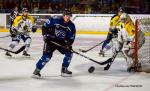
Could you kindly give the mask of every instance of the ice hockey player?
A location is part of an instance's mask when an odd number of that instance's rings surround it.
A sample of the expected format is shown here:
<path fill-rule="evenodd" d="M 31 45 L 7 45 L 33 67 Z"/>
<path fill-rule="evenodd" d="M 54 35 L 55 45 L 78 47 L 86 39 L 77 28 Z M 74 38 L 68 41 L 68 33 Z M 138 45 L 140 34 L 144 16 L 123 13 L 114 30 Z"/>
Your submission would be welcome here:
<path fill-rule="evenodd" d="M 12 41 L 10 45 L 9 46 L 8 50 L 13 50 L 13 48 L 20 42 L 21 38 L 25 43 L 26 48 L 25 49 L 23 52 L 24 57 L 25 56 L 29 56 L 31 55 L 27 53 L 30 46 L 31 41 L 31 37 L 29 36 L 29 32 L 32 31 L 32 32 L 36 32 L 36 28 L 37 29 L 35 25 L 34 26 L 35 21 L 32 17 L 28 15 L 28 10 L 27 8 L 23 8 L 22 11 L 22 15 L 16 17 L 12 23 L 11 30 L 10 34 L 11 32 Z M 8 52 L 7 51 L 5 55 L 8 56 L 13 56 Z"/>
<path fill-rule="evenodd" d="M 135 67 L 134 62 L 135 61 L 134 56 L 135 48 L 134 50 L 135 35 L 135 28 L 134 23 L 131 19 L 129 15 L 126 13 L 122 13 L 120 17 L 120 20 L 123 24 L 124 25 L 120 32 L 119 37 L 118 35 L 118 40 L 123 43 L 123 47 L 122 51 L 127 62 L 127 67 L 128 65 L 127 71 L 129 72 L 138 70 L 137 69 L 137 67 Z M 144 43 L 145 39 L 144 34 L 143 32 L 139 30 L 138 37 L 140 37 L 140 40 L 138 40 L 139 45 L 138 48 L 140 48 Z"/>
<path fill-rule="evenodd" d="M 124 12 L 123 8 L 119 8 L 118 10 L 118 14 L 116 14 L 113 16 L 112 17 L 110 21 L 110 25 L 108 34 L 106 39 L 103 43 L 100 51 L 99 54 L 100 55 L 104 56 L 105 55 L 104 50 L 104 48 L 108 49 L 106 48 L 107 46 L 113 38 L 117 38 L 118 34 L 118 32 L 120 29 L 121 27 L 122 29 L 122 23 L 120 22 L 118 22 L 120 18 L 120 15 Z"/>
<path fill-rule="evenodd" d="M 50 42 L 52 41 L 60 44 L 61 45 L 66 46 L 66 47 L 71 49 L 72 47 L 73 41 L 74 43 L 75 35 L 76 31 L 74 23 L 70 20 L 71 16 L 72 16 L 72 12 L 70 10 L 66 9 L 65 9 L 62 17 L 52 17 L 45 22 L 42 28 L 42 32 L 44 40 L 44 48 L 42 57 L 39 60 L 36 65 L 36 69 L 35 70 L 33 73 L 34 74 L 33 77 L 41 77 L 40 71 L 41 71 L 46 64 L 50 60 L 53 55 L 53 53 L 56 49 L 57 50 L 62 54 L 64 54 L 64 57 L 61 70 L 61 76 L 72 76 L 72 72 L 68 70 L 68 68 L 70 64 L 72 57 L 73 53 L 71 51 L 67 50 L 64 49 L 59 47 L 52 43 Z"/>

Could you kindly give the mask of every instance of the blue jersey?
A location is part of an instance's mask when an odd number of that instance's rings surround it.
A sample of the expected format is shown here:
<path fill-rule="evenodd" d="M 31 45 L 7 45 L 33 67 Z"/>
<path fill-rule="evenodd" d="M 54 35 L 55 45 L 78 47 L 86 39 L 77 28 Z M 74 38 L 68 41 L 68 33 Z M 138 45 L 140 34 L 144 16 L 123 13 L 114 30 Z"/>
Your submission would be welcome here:
<path fill-rule="evenodd" d="M 65 23 L 63 18 L 62 17 L 60 18 L 53 17 L 49 19 L 44 23 L 44 27 L 48 30 L 46 30 L 48 34 L 52 35 L 53 37 L 54 35 L 55 40 L 60 43 L 65 42 L 63 41 L 67 41 L 71 46 L 72 44 L 73 43 L 75 39 L 76 29 L 74 24 L 70 21 L 66 23 Z"/>

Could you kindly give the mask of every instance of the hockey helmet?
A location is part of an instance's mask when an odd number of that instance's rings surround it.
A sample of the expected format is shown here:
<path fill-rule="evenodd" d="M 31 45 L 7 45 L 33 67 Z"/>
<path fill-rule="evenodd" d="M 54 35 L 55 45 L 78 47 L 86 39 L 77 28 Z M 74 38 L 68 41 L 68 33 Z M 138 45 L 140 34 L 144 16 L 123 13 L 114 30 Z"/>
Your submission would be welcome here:
<path fill-rule="evenodd" d="M 22 12 L 28 12 L 28 9 L 26 8 L 22 8 Z"/>
<path fill-rule="evenodd" d="M 66 15 L 72 16 L 72 12 L 68 9 L 65 9 L 63 13 L 63 16 Z"/>
<path fill-rule="evenodd" d="M 121 6 L 118 10 L 118 12 L 125 12 L 125 9 L 122 7 Z"/>

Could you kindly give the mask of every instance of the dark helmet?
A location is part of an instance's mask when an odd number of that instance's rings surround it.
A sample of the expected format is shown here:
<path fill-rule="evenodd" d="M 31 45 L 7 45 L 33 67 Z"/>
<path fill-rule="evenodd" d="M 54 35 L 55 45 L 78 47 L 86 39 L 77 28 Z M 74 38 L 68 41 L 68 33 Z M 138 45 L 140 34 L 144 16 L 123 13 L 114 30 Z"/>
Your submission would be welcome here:
<path fill-rule="evenodd" d="M 118 10 L 118 12 L 125 12 L 125 9 L 122 7 L 121 6 Z"/>
<path fill-rule="evenodd" d="M 22 8 L 22 12 L 28 12 L 28 9 L 26 8 Z"/>
<path fill-rule="evenodd" d="M 68 9 L 65 9 L 63 13 L 63 17 L 64 15 L 68 15 L 72 16 L 72 12 Z"/>

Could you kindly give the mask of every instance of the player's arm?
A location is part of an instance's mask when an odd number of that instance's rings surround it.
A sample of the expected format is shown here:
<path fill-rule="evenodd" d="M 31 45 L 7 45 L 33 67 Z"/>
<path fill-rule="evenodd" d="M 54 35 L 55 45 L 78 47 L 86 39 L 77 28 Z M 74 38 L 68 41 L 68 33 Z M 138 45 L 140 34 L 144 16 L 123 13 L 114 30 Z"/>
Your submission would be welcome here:
<path fill-rule="evenodd" d="M 76 34 L 76 29 L 74 24 L 69 28 L 69 32 L 66 40 L 67 41 L 67 45 L 71 46 L 74 42 Z"/>
<path fill-rule="evenodd" d="M 43 25 L 42 28 L 42 34 L 45 42 L 52 41 L 56 40 L 55 39 L 55 37 L 52 32 L 54 31 L 52 31 L 53 23 L 52 24 L 53 19 L 51 18 L 49 19 L 47 19 Z"/>
<path fill-rule="evenodd" d="M 15 16 L 14 18 L 14 11 L 10 13 L 10 19 L 13 20 L 14 20 Z"/>
<path fill-rule="evenodd" d="M 116 26 L 115 26 L 118 21 L 119 17 L 118 15 L 114 15 L 111 19 L 110 22 L 110 26 L 108 34 L 109 33 L 110 34 L 118 32 L 116 28 Z"/>
<path fill-rule="evenodd" d="M 28 15 L 28 19 L 30 20 L 29 25 L 29 27 L 32 32 L 36 32 L 37 28 L 35 21 L 35 19 L 33 17 L 29 16 Z"/>
<path fill-rule="evenodd" d="M 16 35 L 18 31 L 19 26 L 21 18 L 20 16 L 19 16 L 15 18 L 12 24 L 11 29 L 11 34 Z"/>
<path fill-rule="evenodd" d="M 42 34 L 43 36 L 47 34 L 49 34 L 50 30 L 51 32 L 52 22 L 51 24 L 52 19 L 50 18 L 51 19 L 47 19 L 43 25 L 42 28 Z"/>

